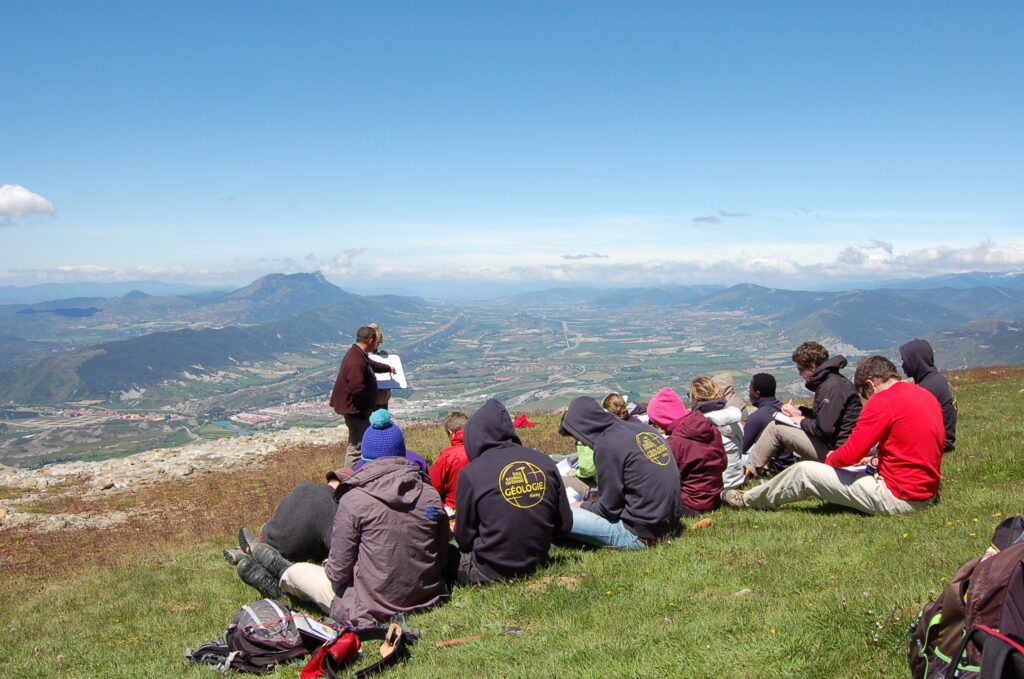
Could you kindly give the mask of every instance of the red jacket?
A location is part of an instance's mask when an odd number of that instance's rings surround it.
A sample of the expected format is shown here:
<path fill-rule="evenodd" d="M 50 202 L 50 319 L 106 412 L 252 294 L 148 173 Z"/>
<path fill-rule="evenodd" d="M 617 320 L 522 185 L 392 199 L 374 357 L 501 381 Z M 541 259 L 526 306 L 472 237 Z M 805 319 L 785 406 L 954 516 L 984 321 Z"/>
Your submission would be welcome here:
<path fill-rule="evenodd" d="M 463 430 L 460 429 L 453 434 L 451 441 L 452 445 L 441 452 L 431 468 L 430 474 L 432 486 L 438 491 L 445 506 L 454 509 L 458 477 L 462 468 L 469 462 L 463 441 Z"/>
<path fill-rule="evenodd" d="M 682 504 L 697 512 L 706 512 L 716 509 L 720 504 L 720 494 L 724 487 L 722 475 L 728 464 L 727 457 L 718 429 L 698 411 L 693 411 L 668 426 L 672 429 L 667 443 L 676 460 L 680 473 L 680 497 Z"/>
<path fill-rule="evenodd" d="M 945 439 L 945 432 L 941 409 L 933 395 L 921 387 L 907 383 L 899 382 L 874 395 L 867 401 L 852 433 L 844 445 L 832 452 L 825 460 L 832 467 L 843 467 L 858 464 L 878 444 L 878 472 L 891 492 L 898 498 L 909 501 L 929 500 L 938 492 L 941 479 L 940 469 Z"/>

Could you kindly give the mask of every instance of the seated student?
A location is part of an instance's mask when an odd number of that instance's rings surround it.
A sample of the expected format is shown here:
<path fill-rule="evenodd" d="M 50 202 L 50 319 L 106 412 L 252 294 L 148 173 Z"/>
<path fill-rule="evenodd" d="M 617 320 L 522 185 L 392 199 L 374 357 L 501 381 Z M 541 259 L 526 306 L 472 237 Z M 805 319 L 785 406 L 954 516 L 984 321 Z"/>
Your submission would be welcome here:
<path fill-rule="evenodd" d="M 342 468 L 327 473 L 327 483 L 322 485 L 304 481 L 279 502 L 273 514 L 255 535 L 243 526 L 239 531 L 239 549 L 224 550 L 225 559 L 234 565 L 258 543 L 267 543 L 290 561 L 306 561 L 320 563 L 328 557 L 333 523 L 337 508 L 335 491 L 341 482 L 353 474 L 352 469 Z"/>
<path fill-rule="evenodd" d="M 846 357 L 839 355 L 830 357 L 826 348 L 817 342 L 804 342 L 793 353 L 792 358 L 808 390 L 814 392 L 813 408 L 802 406 L 798 409 L 788 404 L 783 406 L 782 411 L 796 426 L 774 422 L 769 423 L 760 435 L 758 443 L 745 463 L 750 475 L 764 474 L 773 459 L 785 450 L 791 450 L 804 460 L 823 460 L 828 452 L 840 446 L 847 440 L 861 412 L 861 401 L 852 383 L 838 371 L 847 365 Z"/>
<path fill-rule="evenodd" d="M 903 371 L 906 376 L 913 379 L 915 383 L 930 392 L 938 401 L 942 410 L 946 440 L 944 452 L 952 452 L 955 446 L 957 419 L 957 408 L 949 382 L 935 366 L 933 349 L 925 339 L 915 339 L 899 347 Z"/>
<path fill-rule="evenodd" d="M 744 466 L 745 460 L 741 450 L 741 442 L 743 434 L 743 428 L 741 424 L 742 414 L 739 407 L 728 405 L 726 398 L 717 383 L 706 377 L 698 377 L 692 380 L 689 396 L 693 410 L 700 412 L 718 429 L 728 462 L 722 476 L 725 487 L 738 487 L 745 482 Z"/>
<path fill-rule="evenodd" d="M 464 434 L 463 430 L 469 418 L 466 414 L 458 411 L 452 411 L 442 423 L 452 445 L 441 451 L 430 471 L 431 483 L 440 495 L 446 509 L 450 514 L 454 513 L 456 492 L 459 474 L 468 463 L 468 459 L 463 441 Z"/>
<path fill-rule="evenodd" d="M 580 397 L 573 400 L 562 419 L 560 433 L 571 436 L 593 448 L 599 481 L 598 497 L 572 509 L 573 520 L 571 537 L 589 544 L 627 549 L 640 549 L 677 534 L 679 530 L 679 473 L 664 438 L 652 428 L 641 423 L 621 420 L 601 408 L 592 397 Z"/>
<path fill-rule="evenodd" d="M 362 437 L 361 454 L 367 464 L 340 484 L 329 556 L 324 566 L 290 562 L 266 544 L 253 545 L 252 555 L 239 561 L 238 572 L 242 580 L 260 590 L 263 595 L 276 599 L 283 592 L 313 601 L 339 623 L 359 627 L 386 620 L 396 614 L 421 611 L 445 600 L 449 592 L 441 574 L 448 558 L 449 525 L 439 497 L 416 465 L 405 459 L 405 440 L 399 428 L 390 422 L 387 411 L 379 410 L 371 415 L 371 426 Z"/>
<path fill-rule="evenodd" d="M 756 410 L 750 414 L 745 424 L 741 446 L 745 458 L 744 463 L 754 454 L 753 449 L 766 428 L 773 423 L 776 415 L 782 413 L 783 405 L 776 396 L 777 383 L 773 375 L 766 373 L 757 373 L 752 378 L 748 387 L 748 395 Z M 787 450 L 775 457 L 768 470 L 769 473 L 776 473 L 796 462 L 793 453 Z M 745 468 L 745 476 L 749 479 L 749 468 Z"/>
<path fill-rule="evenodd" d="M 740 410 L 742 415 L 742 420 L 746 421 L 746 416 L 743 412 L 747 404 L 743 399 L 736 395 L 735 390 L 735 382 L 733 376 L 726 372 L 713 374 L 709 380 L 716 385 L 721 393 L 721 398 L 725 400 L 726 407 L 734 407 Z"/>
<path fill-rule="evenodd" d="M 507 409 L 495 399 L 489 399 L 469 420 L 465 428 L 465 446 L 470 462 L 462 470 L 456 496 L 455 538 L 461 555 L 458 566 L 457 581 L 461 584 L 483 584 L 527 574 L 546 561 L 554 533 L 568 534 L 573 520 L 563 482 L 555 463 L 546 454 L 522 446 Z"/>
<path fill-rule="evenodd" d="M 679 474 L 680 511 L 682 515 L 692 517 L 718 508 L 723 487 L 723 474 L 727 466 L 727 456 L 722 443 L 722 437 L 713 423 L 697 410 L 688 411 L 679 396 L 670 388 L 663 388 L 651 400 L 648 406 L 648 413 L 652 423 L 668 435 L 668 445 L 675 459 Z"/>
<path fill-rule="evenodd" d="M 945 440 L 941 411 L 936 400 L 923 388 L 901 381 L 894 365 L 883 356 L 871 356 L 860 360 L 855 373 L 855 385 L 867 402 L 853 432 L 845 443 L 826 457 L 825 462 L 800 461 L 767 482 L 748 491 L 724 490 L 722 500 L 733 508 L 775 509 L 786 503 L 812 498 L 852 508 L 867 514 L 903 514 L 922 508 L 935 500 L 940 487 L 942 452 Z M 877 444 L 878 450 L 867 470 L 843 469 L 863 461 Z"/>

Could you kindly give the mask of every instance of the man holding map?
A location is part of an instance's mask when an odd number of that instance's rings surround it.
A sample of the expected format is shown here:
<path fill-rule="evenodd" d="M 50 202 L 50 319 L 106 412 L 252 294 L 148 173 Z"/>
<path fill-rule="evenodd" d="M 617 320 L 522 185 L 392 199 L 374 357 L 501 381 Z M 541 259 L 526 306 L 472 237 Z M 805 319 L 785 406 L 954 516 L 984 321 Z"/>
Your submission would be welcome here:
<path fill-rule="evenodd" d="M 356 334 L 356 341 L 349 349 L 342 360 L 330 399 L 330 405 L 336 413 L 343 416 L 348 432 L 348 442 L 344 466 L 351 468 L 360 460 L 362 438 L 369 425 L 369 416 L 376 406 L 377 394 L 376 372 L 393 374 L 397 370 L 393 367 L 371 359 L 369 354 L 375 350 L 377 343 L 375 330 L 367 325 L 359 328 Z"/>

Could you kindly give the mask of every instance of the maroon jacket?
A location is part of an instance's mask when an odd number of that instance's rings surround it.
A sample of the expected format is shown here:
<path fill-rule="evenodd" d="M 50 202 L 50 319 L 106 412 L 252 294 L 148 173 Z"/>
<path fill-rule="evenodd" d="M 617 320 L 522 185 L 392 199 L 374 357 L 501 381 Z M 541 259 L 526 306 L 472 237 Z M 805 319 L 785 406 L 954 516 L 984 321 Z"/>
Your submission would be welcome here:
<path fill-rule="evenodd" d="M 330 405 L 337 414 L 367 418 L 376 406 L 377 386 L 375 371 L 390 372 L 389 366 L 370 359 L 367 353 L 357 344 L 353 344 L 344 356 L 331 394 Z"/>
<path fill-rule="evenodd" d="M 697 512 L 708 512 L 720 506 L 720 494 L 724 488 L 722 475 L 727 466 L 727 457 L 718 429 L 698 411 L 692 411 L 669 425 L 670 433 L 668 445 L 676 460 L 680 473 L 680 497 L 682 504 Z"/>

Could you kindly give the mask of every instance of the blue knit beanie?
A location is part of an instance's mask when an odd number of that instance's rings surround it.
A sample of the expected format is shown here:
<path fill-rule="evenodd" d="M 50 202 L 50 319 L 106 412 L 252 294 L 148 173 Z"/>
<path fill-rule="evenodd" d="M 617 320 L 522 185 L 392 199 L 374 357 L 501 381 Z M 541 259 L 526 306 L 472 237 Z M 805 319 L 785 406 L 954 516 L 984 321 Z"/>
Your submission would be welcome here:
<path fill-rule="evenodd" d="M 382 408 L 372 413 L 369 419 L 371 426 L 364 434 L 361 446 L 361 458 L 367 462 L 383 457 L 391 456 L 406 457 L 406 446 L 403 434 L 397 425 L 392 423 L 389 411 Z"/>

